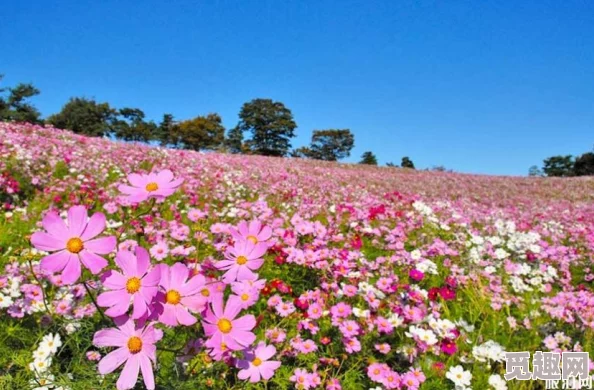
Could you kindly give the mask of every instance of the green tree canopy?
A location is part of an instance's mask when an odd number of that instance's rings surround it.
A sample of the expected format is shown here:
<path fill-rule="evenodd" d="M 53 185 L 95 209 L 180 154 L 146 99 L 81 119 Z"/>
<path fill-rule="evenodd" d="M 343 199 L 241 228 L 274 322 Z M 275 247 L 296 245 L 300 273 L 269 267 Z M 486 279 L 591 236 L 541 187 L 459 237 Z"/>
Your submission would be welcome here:
<path fill-rule="evenodd" d="M 401 167 L 404 168 L 408 168 L 415 169 L 414 163 L 413 162 L 410 158 L 405 156 L 405 157 L 402 158 L 401 163 Z"/>
<path fill-rule="evenodd" d="M 176 148 L 181 146 L 181 141 L 179 131 L 179 124 L 175 120 L 173 115 L 168 113 L 163 115 L 163 117 L 156 130 L 155 139 L 158 140 L 161 146 L 167 146 L 171 147 Z"/>
<path fill-rule="evenodd" d="M 158 127 L 152 120 L 148 122 L 144 121 L 145 115 L 142 110 L 135 108 L 123 108 L 118 111 L 119 114 L 117 118 L 113 120 L 112 126 L 114 134 L 117 138 L 127 141 L 147 142 L 151 140 L 156 136 Z"/>
<path fill-rule="evenodd" d="M 573 157 L 571 155 L 559 156 L 550 157 L 544 160 L 543 172 L 548 176 L 562 177 L 572 176 L 574 167 Z"/>
<path fill-rule="evenodd" d="M 40 113 L 33 105 L 29 103 L 28 99 L 41 93 L 40 91 L 31 84 L 21 83 L 12 88 L 0 88 L 0 120 L 5 121 L 25 122 L 34 123 L 40 123 Z M 8 91 L 8 96 L 2 96 L 5 92 Z M 0 82 L 4 76 L 0 75 Z"/>
<path fill-rule="evenodd" d="M 243 105 L 239 114 L 240 120 L 234 133 L 235 139 L 238 139 L 238 133 L 251 132 L 251 138 L 246 144 L 253 153 L 262 155 L 275 156 L 286 156 L 291 146 L 290 140 L 295 136 L 295 130 L 297 126 L 293 118 L 291 111 L 280 102 L 275 102 L 270 99 L 255 99 Z"/>
<path fill-rule="evenodd" d="M 179 123 L 179 130 L 180 140 L 186 148 L 196 150 L 214 150 L 220 148 L 224 145 L 225 137 L 225 129 L 222 123 L 222 118 L 217 113 L 212 113 L 205 116 L 199 116 L 189 120 L 183 121 Z"/>
<path fill-rule="evenodd" d="M 576 158 L 574 165 L 573 171 L 576 176 L 587 176 L 594 175 L 594 152 L 587 152 Z"/>
<path fill-rule="evenodd" d="M 113 126 L 114 122 L 117 118 L 117 111 L 111 108 L 108 103 L 98 103 L 93 99 L 77 97 L 70 99 L 62 108 L 60 112 L 49 117 L 47 121 L 54 126 L 61 129 L 67 129 L 79 134 L 94 136 L 106 136 L 113 132 Z"/>
<path fill-rule="evenodd" d="M 354 137 L 349 129 L 331 129 L 327 130 L 314 130 L 312 136 L 311 147 L 303 149 L 305 155 L 311 158 L 328 161 L 335 161 L 349 156 L 351 150 L 354 146 Z"/>
<path fill-rule="evenodd" d="M 378 164 L 376 156 L 370 151 L 367 151 L 363 153 L 361 157 L 361 162 L 360 160 L 359 164 L 376 165 Z"/>

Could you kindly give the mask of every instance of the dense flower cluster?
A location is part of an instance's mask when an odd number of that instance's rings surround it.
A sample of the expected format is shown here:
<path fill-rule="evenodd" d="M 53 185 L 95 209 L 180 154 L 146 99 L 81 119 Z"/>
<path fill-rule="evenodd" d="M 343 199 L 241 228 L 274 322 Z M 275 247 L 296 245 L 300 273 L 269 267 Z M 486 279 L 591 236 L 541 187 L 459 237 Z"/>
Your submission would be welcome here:
<path fill-rule="evenodd" d="M 594 182 L 588 179 L 532 179 L 488 177 L 330 164 L 318 162 L 186 152 L 80 137 L 59 130 L 26 125 L 0 124 L 0 173 L 29 180 L 11 187 L 32 186 L 35 196 L 5 207 L 0 224 L 16 228 L 9 241 L 0 240 L 4 272 L 0 277 L 0 307 L 9 326 L 40 328 L 27 353 L 29 382 L 41 388 L 71 388 L 75 382 L 129 389 L 139 386 L 152 390 L 160 385 L 199 388 L 395 389 L 452 388 L 460 389 L 513 388 L 504 378 L 504 353 L 539 348 L 555 351 L 594 350 L 594 267 Z M 94 370 L 75 371 L 72 362 Z"/>

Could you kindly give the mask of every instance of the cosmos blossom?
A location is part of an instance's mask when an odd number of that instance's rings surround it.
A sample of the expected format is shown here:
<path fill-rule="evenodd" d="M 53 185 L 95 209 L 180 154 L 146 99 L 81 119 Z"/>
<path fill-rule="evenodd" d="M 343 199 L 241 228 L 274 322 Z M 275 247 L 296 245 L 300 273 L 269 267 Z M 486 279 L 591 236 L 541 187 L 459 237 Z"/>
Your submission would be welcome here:
<path fill-rule="evenodd" d="M 223 279 L 227 284 L 235 281 L 252 280 L 257 279 L 257 275 L 252 271 L 259 269 L 265 261 L 261 257 L 266 253 L 268 246 L 263 243 L 255 244 L 249 240 L 238 242 L 232 247 L 228 249 L 225 253 L 226 260 L 219 261 L 214 265 L 219 269 L 226 270 Z"/>
<path fill-rule="evenodd" d="M 125 363 L 124 367 L 117 382 L 117 390 L 123 390 L 132 389 L 136 384 L 140 370 L 147 390 L 154 390 L 155 386 L 152 362 L 156 362 L 156 348 L 155 343 L 161 339 L 163 334 L 151 324 L 144 328 L 136 328 L 133 320 L 129 319 L 124 324 L 117 328 L 110 328 L 101 330 L 94 334 L 93 344 L 98 347 L 118 347 L 116 349 L 105 356 L 99 363 L 98 368 L 100 374 L 105 375 L 112 372 Z"/>
<path fill-rule="evenodd" d="M 158 292 L 158 284 L 161 276 L 159 267 L 150 268 L 150 258 L 147 250 L 137 245 L 134 253 L 127 251 L 119 251 L 116 256 L 115 262 L 122 271 L 121 273 L 117 271 L 109 271 L 103 278 L 103 284 L 105 288 L 112 291 L 107 291 L 101 294 L 97 298 L 97 303 L 103 307 L 109 307 L 105 314 L 112 317 L 117 317 L 126 313 L 131 303 L 133 304 L 133 308 L 132 319 L 138 319 L 146 314 L 150 305 Z"/>
<path fill-rule="evenodd" d="M 268 380 L 273 376 L 275 371 L 280 367 L 281 363 L 280 361 L 269 360 L 276 352 L 276 348 L 271 345 L 267 346 L 264 342 L 260 342 L 253 350 L 244 351 L 244 359 L 240 359 L 236 365 L 240 370 L 238 373 L 238 378 L 244 380 L 248 379 L 252 383 L 259 382 L 261 379 Z"/>
<path fill-rule="evenodd" d="M 147 174 L 132 173 L 127 176 L 130 185 L 121 184 L 118 189 L 127 196 L 129 203 L 140 203 L 150 198 L 163 199 L 171 195 L 180 187 L 183 182 L 182 178 L 174 179 L 173 173 L 170 170 L 166 169 L 159 172 L 155 172 Z"/>
<path fill-rule="evenodd" d="M 234 301 L 230 301 L 223 307 L 223 296 L 216 296 L 207 310 L 204 319 L 202 323 L 205 333 L 209 338 L 205 345 L 217 351 L 234 350 L 240 350 L 249 346 L 254 342 L 256 338 L 255 334 L 251 332 L 256 325 L 256 318 L 252 315 L 245 315 L 239 318 L 236 318 L 241 310 L 240 302 Z"/>
<path fill-rule="evenodd" d="M 161 275 L 160 286 L 162 290 L 164 303 L 162 313 L 159 317 L 159 321 L 170 326 L 184 325 L 189 326 L 197 322 L 197 319 L 190 312 L 197 313 L 201 312 L 205 309 L 210 293 L 206 286 L 206 281 L 203 275 L 196 275 L 188 280 L 190 272 L 186 265 L 181 263 L 177 263 L 170 267 L 164 264 L 160 266 L 161 270 Z"/>
<path fill-rule="evenodd" d="M 229 230 L 230 234 L 232 235 L 236 242 L 241 242 L 246 240 L 251 241 L 254 245 L 263 242 L 267 242 L 272 236 L 272 229 L 267 226 L 262 226 L 262 223 L 258 220 L 254 220 L 249 222 L 245 221 L 241 221 L 236 227 L 230 227 Z"/>
<path fill-rule="evenodd" d="M 53 253 L 41 259 L 40 268 L 46 271 L 55 273 L 61 271 L 62 282 L 67 285 L 75 283 L 81 275 L 81 263 L 94 274 L 98 274 L 108 264 L 107 260 L 99 255 L 105 255 L 113 251 L 116 245 L 116 238 L 111 236 L 95 238 L 105 230 L 106 224 L 106 219 L 103 213 L 95 213 L 89 218 L 86 208 L 82 206 L 73 206 L 68 210 L 67 225 L 56 212 L 51 211 L 46 214 L 42 221 L 45 232 L 37 232 L 32 235 L 31 240 L 36 249 Z"/>

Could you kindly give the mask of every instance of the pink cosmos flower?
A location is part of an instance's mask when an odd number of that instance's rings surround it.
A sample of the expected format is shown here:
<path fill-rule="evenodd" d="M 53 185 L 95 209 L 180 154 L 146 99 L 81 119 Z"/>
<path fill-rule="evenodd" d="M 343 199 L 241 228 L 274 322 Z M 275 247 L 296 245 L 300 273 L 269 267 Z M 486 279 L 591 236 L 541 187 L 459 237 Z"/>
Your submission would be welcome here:
<path fill-rule="evenodd" d="M 123 193 L 129 196 L 127 198 L 130 203 L 140 203 L 150 198 L 163 199 L 173 194 L 182 183 L 183 179 L 174 179 L 172 171 L 166 169 L 156 173 L 142 174 L 132 173 L 127 176 L 128 180 L 132 186 L 122 184 L 117 188 Z"/>
<path fill-rule="evenodd" d="M 235 295 L 231 295 L 228 300 L 237 300 L 241 306 L 242 309 L 245 309 L 251 306 L 258 300 L 259 294 L 259 290 L 255 287 L 251 281 L 244 281 L 240 282 L 237 282 L 232 285 L 232 290 Z"/>
<path fill-rule="evenodd" d="M 141 370 L 145 385 L 148 390 L 155 389 L 153 369 L 151 362 L 156 362 L 156 348 L 155 343 L 162 338 L 162 331 L 154 328 L 152 324 L 143 329 L 139 329 L 134 326 L 134 321 L 130 319 L 118 328 L 110 328 L 101 330 L 94 334 L 93 344 L 98 347 L 105 347 L 112 346 L 118 348 L 105 356 L 99 363 L 98 368 L 100 374 L 105 375 L 111 373 L 124 363 L 126 363 L 117 382 L 117 390 L 123 390 L 132 389 L 136 384 L 139 372 Z"/>
<path fill-rule="evenodd" d="M 242 307 L 236 302 L 230 301 L 223 307 L 223 296 L 216 296 L 207 309 L 206 314 L 202 322 L 205 333 L 210 338 L 205 345 L 215 351 L 236 350 L 240 350 L 246 348 L 254 342 L 256 338 L 255 334 L 251 332 L 256 325 L 256 318 L 252 315 L 246 315 L 236 319 Z"/>
<path fill-rule="evenodd" d="M 252 271 L 260 268 L 264 261 L 261 257 L 266 253 L 268 246 L 262 243 L 255 244 L 248 240 L 237 242 L 233 247 L 228 249 L 225 254 L 226 260 L 219 261 L 214 265 L 219 269 L 226 270 L 223 279 L 226 283 L 230 283 L 234 281 L 253 280 L 257 279 L 257 275 Z"/>
<path fill-rule="evenodd" d="M 188 280 L 189 274 L 189 270 L 185 264 L 177 263 L 170 267 L 166 265 L 161 265 L 161 275 L 160 286 L 164 291 L 164 298 L 163 311 L 159 318 L 159 321 L 170 326 L 176 326 L 179 324 L 189 326 L 197 322 L 197 319 L 189 312 L 200 313 L 205 309 L 210 292 L 205 293 L 206 281 L 203 275 L 197 275 Z"/>
<path fill-rule="evenodd" d="M 302 369 L 295 369 L 293 376 L 289 377 L 290 381 L 295 383 L 296 388 L 301 389 L 309 389 L 312 385 L 310 375 L 306 370 Z"/>
<path fill-rule="evenodd" d="M 417 282 L 418 282 L 422 281 L 424 277 L 424 273 L 416 269 L 411 269 L 409 272 L 409 277 L 413 280 Z"/>
<path fill-rule="evenodd" d="M 96 298 L 99 306 L 110 308 L 104 313 L 111 317 L 117 317 L 125 314 L 132 302 L 133 308 L 132 319 L 138 319 L 146 314 L 150 305 L 158 292 L 158 284 L 161 276 L 159 267 L 149 270 L 150 264 L 150 259 L 147 250 L 142 247 L 138 246 L 135 249 L 135 254 L 130 251 L 119 251 L 116 256 L 115 262 L 122 271 L 122 273 L 115 271 L 108 271 L 103 278 L 103 284 L 106 289 L 111 290 L 103 293 Z"/>
<path fill-rule="evenodd" d="M 258 220 L 254 220 L 250 222 L 242 221 L 237 225 L 237 228 L 233 227 L 229 227 L 229 232 L 237 242 L 242 242 L 247 240 L 255 244 L 268 241 L 272 235 L 272 229 L 267 226 L 262 226 L 262 223 Z"/>
<path fill-rule="evenodd" d="M 457 346 L 455 342 L 455 341 L 446 338 L 441 341 L 440 349 L 446 354 L 448 355 L 452 355 L 456 353 L 457 351 Z"/>
<path fill-rule="evenodd" d="M 238 378 L 244 380 L 248 379 L 252 383 L 259 382 L 261 379 L 268 380 L 273 376 L 275 371 L 280 367 L 281 363 L 280 361 L 272 361 L 268 360 L 276 353 L 276 349 L 273 345 L 266 346 L 265 342 L 260 342 L 254 350 L 244 352 L 244 359 L 237 362 L 237 367 L 241 369 L 238 373 Z"/>
<path fill-rule="evenodd" d="M 41 260 L 40 266 L 43 270 L 54 273 L 62 271 L 61 278 L 63 285 L 72 284 L 78 280 L 81 274 L 81 263 L 94 274 L 98 273 L 108 264 L 107 260 L 98 255 L 105 255 L 113 251 L 116 245 L 116 238 L 112 236 L 96 238 L 106 228 L 106 219 L 103 213 L 94 213 L 89 219 L 87 211 L 84 206 L 72 206 L 68 212 L 68 222 L 67 226 L 55 211 L 47 212 L 41 223 L 47 232 L 37 232 L 32 235 L 31 242 L 39 250 L 54 252 Z"/>

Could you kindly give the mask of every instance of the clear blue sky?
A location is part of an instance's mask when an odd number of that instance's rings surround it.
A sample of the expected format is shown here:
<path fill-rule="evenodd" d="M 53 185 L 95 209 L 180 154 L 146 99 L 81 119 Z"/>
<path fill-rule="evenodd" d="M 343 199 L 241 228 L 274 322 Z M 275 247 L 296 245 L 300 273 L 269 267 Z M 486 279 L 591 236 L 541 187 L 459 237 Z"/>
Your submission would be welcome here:
<path fill-rule="evenodd" d="M 158 120 L 167 111 L 180 120 L 211 112 L 220 112 L 228 129 L 237 123 L 237 114 L 243 102 L 259 97 L 280 100 L 292 110 L 299 127 L 293 146 L 307 145 L 313 129 L 350 128 L 355 134 L 355 147 L 349 161 L 357 161 L 364 151 L 373 150 L 382 164 L 409 155 L 420 169 L 440 164 L 461 172 L 524 175 L 530 166 L 553 154 L 578 154 L 591 150 L 594 143 L 594 1 L 554 0 L 523 1 L 363 0 L 274 1 L 270 0 L 167 1 L 28 1 L 8 1 L 3 4 L 0 26 L 0 73 L 6 74 L 5 85 L 32 81 L 43 93 L 33 101 L 45 116 L 57 111 L 72 96 L 94 97 L 118 107 L 129 106 L 143 108 L 148 118 Z"/>

